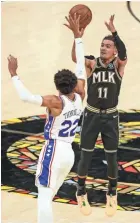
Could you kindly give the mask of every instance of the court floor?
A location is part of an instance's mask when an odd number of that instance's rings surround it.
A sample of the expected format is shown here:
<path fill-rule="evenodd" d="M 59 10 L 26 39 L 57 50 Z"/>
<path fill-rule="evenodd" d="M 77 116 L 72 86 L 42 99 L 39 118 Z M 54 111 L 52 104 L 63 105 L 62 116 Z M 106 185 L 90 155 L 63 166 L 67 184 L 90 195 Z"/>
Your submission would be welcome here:
<path fill-rule="evenodd" d="M 7 69 L 7 55 L 12 54 L 18 58 L 19 64 L 18 74 L 29 89 L 34 93 L 45 94 L 56 93 L 53 83 L 53 74 L 59 69 L 64 68 L 74 69 L 74 65 L 71 60 L 71 49 L 73 41 L 73 35 L 63 25 L 65 16 L 73 5 L 78 4 L 78 2 L 62 1 L 64 2 L 5 2 L 1 3 L 2 9 L 2 94 L 2 120 L 6 120 L 21 117 L 40 114 L 44 114 L 45 110 L 32 105 L 28 105 L 23 103 L 19 100 L 13 87 Z M 140 109 L 140 101 L 138 97 L 140 94 L 140 65 L 139 61 L 140 49 L 139 43 L 140 37 L 140 24 L 132 16 L 127 9 L 126 2 L 82 2 L 90 7 L 93 12 L 93 21 L 88 27 L 84 36 L 85 50 L 87 54 L 99 55 L 99 48 L 101 40 L 108 32 L 103 22 L 112 14 L 116 14 L 115 22 L 117 29 L 125 43 L 128 49 L 128 63 L 123 80 L 119 106 L 120 109 Z M 87 217 L 82 216 L 79 211 L 77 205 L 72 205 L 53 202 L 54 214 L 54 223 L 133 223 L 138 223 L 140 218 L 140 212 L 126 211 L 117 211 L 117 214 L 112 218 L 105 217 L 104 208 L 93 207 L 93 213 Z M 33 223 L 37 222 L 36 218 L 37 206 L 37 199 L 31 198 L 30 196 L 2 191 L 2 223 Z M 140 18 L 140 2 L 132 2 L 131 6 L 135 15 Z"/>

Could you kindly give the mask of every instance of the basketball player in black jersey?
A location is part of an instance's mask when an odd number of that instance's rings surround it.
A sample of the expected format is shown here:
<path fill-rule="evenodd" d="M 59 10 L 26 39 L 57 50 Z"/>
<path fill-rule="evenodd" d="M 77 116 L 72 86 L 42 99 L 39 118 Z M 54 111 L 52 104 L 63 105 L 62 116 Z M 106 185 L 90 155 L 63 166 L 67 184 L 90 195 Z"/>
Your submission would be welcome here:
<path fill-rule="evenodd" d="M 92 158 L 92 154 L 99 132 L 101 135 L 104 147 L 107 163 L 107 173 L 109 182 L 106 197 L 106 213 L 109 217 L 115 214 L 117 207 L 117 179 L 118 175 L 117 156 L 117 151 L 119 139 L 119 127 L 118 123 L 119 119 L 119 115 L 117 110 L 118 100 L 122 79 L 124 73 L 124 69 L 127 62 L 126 49 L 124 44 L 120 38 L 117 32 L 113 23 L 114 19 L 114 15 L 112 15 L 109 20 L 109 23 L 105 22 L 106 26 L 111 33 L 111 35 L 105 36 L 101 42 L 100 53 L 100 57 L 96 58 L 93 56 L 85 56 L 85 65 L 87 76 L 87 105 L 84 111 L 81 135 L 81 156 L 80 161 L 78 167 L 78 178 L 77 197 L 78 203 L 83 214 L 87 215 L 91 213 L 91 208 L 88 203 L 86 190 L 85 187 L 85 182 L 88 171 L 88 168 Z M 76 38 L 77 34 L 76 14 L 73 20 L 70 15 L 68 19 L 67 17 L 68 24 L 65 24 L 73 33 Z M 75 50 L 75 45 L 73 45 L 72 52 L 72 60 L 76 63 Z M 85 30 L 81 30 L 81 37 L 83 34 Z"/>

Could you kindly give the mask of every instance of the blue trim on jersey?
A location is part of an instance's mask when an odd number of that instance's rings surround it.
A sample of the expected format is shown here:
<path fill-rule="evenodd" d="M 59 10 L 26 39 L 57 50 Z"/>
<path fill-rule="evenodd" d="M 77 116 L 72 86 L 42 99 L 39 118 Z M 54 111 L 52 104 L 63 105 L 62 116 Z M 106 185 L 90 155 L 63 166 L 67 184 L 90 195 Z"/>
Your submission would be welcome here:
<path fill-rule="evenodd" d="M 51 139 L 46 146 L 46 151 L 44 157 L 42 161 L 42 165 L 43 165 L 42 171 L 39 177 L 39 182 L 40 184 L 45 186 L 49 186 L 50 182 L 51 172 L 51 166 L 53 161 L 55 149 L 55 140 Z"/>
<path fill-rule="evenodd" d="M 53 116 L 49 116 L 49 120 L 48 121 L 45 125 L 44 130 L 44 136 L 46 140 L 50 139 L 51 137 L 51 132 L 54 119 L 54 117 Z"/>

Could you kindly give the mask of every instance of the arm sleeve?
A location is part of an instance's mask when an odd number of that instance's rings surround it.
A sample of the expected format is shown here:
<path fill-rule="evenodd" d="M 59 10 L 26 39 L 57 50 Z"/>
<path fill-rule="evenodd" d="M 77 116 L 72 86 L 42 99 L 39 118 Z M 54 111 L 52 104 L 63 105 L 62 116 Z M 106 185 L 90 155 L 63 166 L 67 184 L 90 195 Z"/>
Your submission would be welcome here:
<path fill-rule="evenodd" d="M 82 40 L 81 38 L 76 38 L 75 40 L 75 44 L 76 58 L 76 62 L 77 60 L 76 64 L 76 68 L 75 73 L 78 79 L 82 79 L 85 80 L 85 63 L 84 50 Z"/>
<path fill-rule="evenodd" d="M 30 92 L 23 84 L 19 78 L 18 76 L 14 76 L 13 78 L 12 76 L 12 81 L 15 88 L 21 100 L 25 101 L 23 102 L 28 102 L 33 104 L 37 104 L 41 106 L 43 101 L 43 98 L 39 95 L 35 95 Z"/>
<path fill-rule="evenodd" d="M 127 59 L 126 49 L 125 45 L 121 39 L 120 38 L 117 32 L 112 33 L 113 36 L 115 41 L 115 42 L 118 53 L 118 55 L 119 59 L 123 61 Z"/>

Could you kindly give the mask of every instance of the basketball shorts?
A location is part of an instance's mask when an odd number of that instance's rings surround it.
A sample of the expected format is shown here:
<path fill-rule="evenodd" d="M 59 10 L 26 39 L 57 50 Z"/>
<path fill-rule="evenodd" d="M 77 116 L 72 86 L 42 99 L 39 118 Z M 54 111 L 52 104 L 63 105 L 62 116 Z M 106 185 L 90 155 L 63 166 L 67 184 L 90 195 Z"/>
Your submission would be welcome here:
<path fill-rule="evenodd" d="M 90 151 L 94 150 L 94 147 L 99 134 L 100 133 L 101 133 L 101 137 L 105 150 L 110 151 L 110 152 L 115 150 L 116 151 L 118 147 L 119 139 L 119 116 L 118 111 L 108 114 L 104 114 L 96 113 L 89 111 L 86 107 L 83 116 L 82 128 L 81 135 L 81 149 L 86 151 Z"/>
<path fill-rule="evenodd" d="M 46 141 L 41 151 L 38 162 L 36 174 L 36 178 L 35 185 L 38 186 L 42 185 L 53 189 L 55 193 L 63 183 L 64 180 L 69 173 L 74 163 L 74 153 L 72 149 L 72 144 L 68 143 L 58 140 L 51 139 Z"/>

